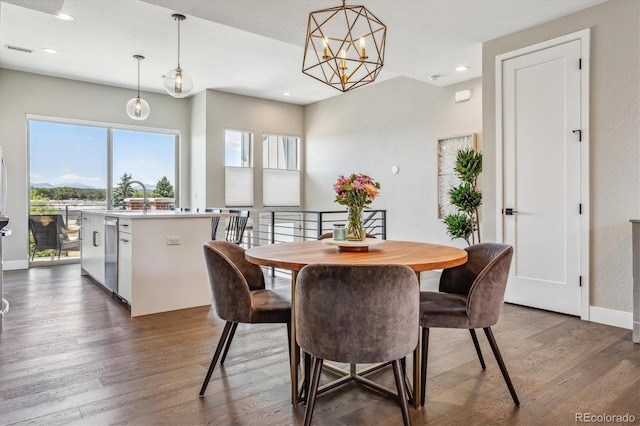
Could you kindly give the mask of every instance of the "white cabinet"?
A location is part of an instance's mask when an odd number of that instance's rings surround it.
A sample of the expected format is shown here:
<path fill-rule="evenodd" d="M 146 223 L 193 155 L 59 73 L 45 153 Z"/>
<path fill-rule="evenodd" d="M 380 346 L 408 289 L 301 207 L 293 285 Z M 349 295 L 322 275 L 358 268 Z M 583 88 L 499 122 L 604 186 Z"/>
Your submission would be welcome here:
<path fill-rule="evenodd" d="M 207 305 L 211 303 L 211 291 L 203 253 L 203 243 L 210 239 L 212 214 L 202 213 L 183 213 L 171 211 L 150 212 L 112 211 L 94 212 L 83 212 L 82 228 L 82 265 L 83 273 L 89 274 L 97 281 L 104 285 L 105 281 L 105 216 L 118 217 L 118 296 L 128 302 L 131 307 L 131 316 L 137 316 Z"/>
<path fill-rule="evenodd" d="M 133 303 L 132 296 L 132 264 L 133 250 L 132 221 L 129 219 L 120 218 L 119 223 L 118 248 L 118 295 L 127 301 L 130 305 Z"/>
<path fill-rule="evenodd" d="M 211 291 L 203 251 L 203 243 L 209 239 L 211 234 L 211 217 L 201 216 L 197 217 L 174 217 L 170 218 L 154 217 L 136 217 L 132 219 L 131 242 L 127 245 L 121 241 L 120 268 L 120 285 L 131 285 L 131 316 L 137 316 L 211 304 Z"/>
<path fill-rule="evenodd" d="M 81 266 L 84 273 L 89 275 L 101 284 L 105 285 L 105 261 L 104 238 L 104 217 L 100 215 L 88 214 L 83 213 L 81 225 L 81 248 L 82 254 L 81 259 Z"/>

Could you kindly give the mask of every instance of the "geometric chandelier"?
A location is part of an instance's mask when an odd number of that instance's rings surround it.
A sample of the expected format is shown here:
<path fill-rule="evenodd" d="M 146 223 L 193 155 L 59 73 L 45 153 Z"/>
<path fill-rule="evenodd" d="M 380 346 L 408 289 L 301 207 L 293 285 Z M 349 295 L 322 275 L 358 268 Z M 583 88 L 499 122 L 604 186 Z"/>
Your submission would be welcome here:
<path fill-rule="evenodd" d="M 386 34 L 386 26 L 367 9 L 363 6 L 345 6 L 345 0 L 341 7 L 335 7 L 311 12 L 309 17 L 302 72 L 340 91 L 345 92 L 373 82 L 383 66 Z"/>

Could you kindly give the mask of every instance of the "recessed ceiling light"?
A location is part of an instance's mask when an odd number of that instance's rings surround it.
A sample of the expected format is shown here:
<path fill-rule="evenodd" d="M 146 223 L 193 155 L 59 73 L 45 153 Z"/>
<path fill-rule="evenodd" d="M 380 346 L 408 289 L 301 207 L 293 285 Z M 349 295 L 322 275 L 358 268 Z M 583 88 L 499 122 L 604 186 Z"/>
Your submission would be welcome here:
<path fill-rule="evenodd" d="M 282 95 L 285 96 L 291 96 L 291 93 L 289 92 L 283 92 Z"/>
<path fill-rule="evenodd" d="M 437 81 L 440 77 L 440 75 L 432 75 L 427 78 L 431 81 Z"/>
<path fill-rule="evenodd" d="M 74 20 L 73 16 L 63 13 L 57 13 L 59 14 L 55 15 L 58 19 L 65 21 L 72 21 Z"/>
<path fill-rule="evenodd" d="M 456 71 L 461 72 L 466 71 L 471 67 L 467 66 L 458 66 L 457 68 L 456 66 Z"/>
<path fill-rule="evenodd" d="M 43 48 L 42 50 L 46 53 L 53 54 L 57 54 L 58 52 L 58 51 L 52 48 Z"/>

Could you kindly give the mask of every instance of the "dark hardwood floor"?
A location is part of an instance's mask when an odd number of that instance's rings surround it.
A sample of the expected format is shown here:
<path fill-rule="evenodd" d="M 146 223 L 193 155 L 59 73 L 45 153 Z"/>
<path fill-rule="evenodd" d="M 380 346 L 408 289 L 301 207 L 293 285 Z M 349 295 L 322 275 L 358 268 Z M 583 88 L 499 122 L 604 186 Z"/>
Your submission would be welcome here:
<path fill-rule="evenodd" d="M 301 424 L 305 405 L 290 405 L 286 327 L 282 325 L 240 325 L 224 366 L 215 371 L 204 399 L 197 396 L 223 325 L 209 306 L 134 318 L 88 278 L 80 276 L 79 264 L 4 273 L 5 295 L 11 305 L 0 340 L 0 424 L 163 425 L 274 425 Z M 483 333 L 478 333 L 488 369 L 482 372 L 467 330 L 431 330 L 426 407 L 411 410 L 413 425 L 472 424 L 574 425 L 576 413 L 634 415 L 636 424 L 640 424 L 640 346 L 631 342 L 631 331 L 582 321 L 577 318 L 505 304 L 500 322 L 493 329 L 522 404 L 515 408 Z M 317 397 L 314 425 L 382 425 L 403 424 L 399 408 L 393 400 L 353 383 Z M 393 388 L 393 374 L 389 367 L 371 376 Z M 333 378 L 325 371 L 324 380 Z M 289 285 L 285 280 L 274 285 Z"/>

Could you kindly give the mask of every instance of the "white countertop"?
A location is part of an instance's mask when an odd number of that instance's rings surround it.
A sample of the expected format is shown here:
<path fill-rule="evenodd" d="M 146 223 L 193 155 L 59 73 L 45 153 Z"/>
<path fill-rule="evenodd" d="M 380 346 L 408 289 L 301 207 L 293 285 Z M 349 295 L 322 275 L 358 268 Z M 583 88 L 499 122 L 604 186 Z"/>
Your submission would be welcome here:
<path fill-rule="evenodd" d="M 128 210 L 82 210 L 82 214 L 92 214 L 104 216 L 123 217 L 135 219 L 147 219 L 170 218 L 209 218 L 217 216 L 220 217 L 234 216 L 234 213 L 193 212 L 195 211 L 191 211 L 188 212 L 176 210 L 150 210 L 145 213 L 140 210 L 136 210 L 132 211 Z"/>

